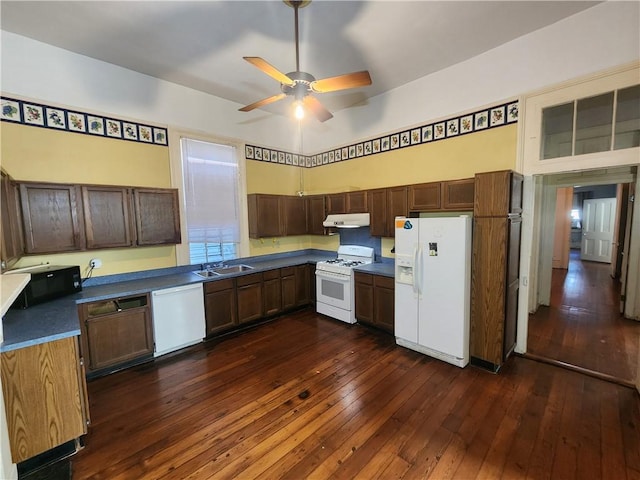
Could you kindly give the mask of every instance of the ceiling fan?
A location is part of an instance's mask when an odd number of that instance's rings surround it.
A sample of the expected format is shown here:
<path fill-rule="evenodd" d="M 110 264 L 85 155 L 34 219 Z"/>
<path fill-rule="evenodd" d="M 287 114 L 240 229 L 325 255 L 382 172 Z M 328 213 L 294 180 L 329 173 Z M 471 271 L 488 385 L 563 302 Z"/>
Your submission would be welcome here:
<path fill-rule="evenodd" d="M 300 71 L 299 58 L 298 10 L 308 5 L 312 0 L 283 0 L 284 3 L 294 9 L 295 27 L 296 71 L 284 74 L 260 57 L 242 57 L 248 62 L 255 66 L 265 73 L 281 83 L 281 93 L 266 98 L 239 109 L 240 111 L 247 112 L 267 105 L 290 96 L 295 97 L 296 117 L 300 119 L 304 114 L 304 108 L 309 109 L 321 123 L 334 117 L 311 93 L 324 93 L 370 85 L 372 82 L 368 71 L 362 71 L 316 80 L 314 76 L 306 72 Z"/>

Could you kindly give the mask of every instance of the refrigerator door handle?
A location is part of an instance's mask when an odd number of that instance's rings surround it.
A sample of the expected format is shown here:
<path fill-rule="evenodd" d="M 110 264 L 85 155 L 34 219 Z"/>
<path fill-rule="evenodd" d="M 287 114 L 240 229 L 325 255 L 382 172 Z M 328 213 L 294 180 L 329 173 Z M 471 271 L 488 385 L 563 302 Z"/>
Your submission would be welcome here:
<path fill-rule="evenodd" d="M 419 269 L 418 260 L 419 246 L 415 246 L 413 253 L 413 263 L 412 282 L 412 286 L 414 294 L 419 294 L 418 278 Z"/>
<path fill-rule="evenodd" d="M 424 271 L 423 250 L 422 245 L 419 245 L 418 251 L 417 266 L 417 276 L 414 272 L 414 276 L 417 277 L 417 286 L 418 284 L 417 292 L 420 298 L 423 293 L 423 279 Z"/>

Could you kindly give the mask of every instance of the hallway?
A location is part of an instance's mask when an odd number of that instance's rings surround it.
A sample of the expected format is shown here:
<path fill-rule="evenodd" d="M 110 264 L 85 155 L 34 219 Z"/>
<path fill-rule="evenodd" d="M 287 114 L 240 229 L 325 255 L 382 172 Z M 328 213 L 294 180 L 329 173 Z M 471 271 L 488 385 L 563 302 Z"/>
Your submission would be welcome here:
<path fill-rule="evenodd" d="M 557 360 L 618 378 L 632 383 L 636 376 L 640 329 L 640 323 L 633 320 L 625 319 L 619 312 L 619 282 L 610 277 L 610 264 L 580 261 L 580 250 L 571 250 L 569 270 L 554 269 L 552 276 L 551 298 L 550 307 L 541 306 L 536 313 L 529 316 L 528 339 L 528 353 Z"/>

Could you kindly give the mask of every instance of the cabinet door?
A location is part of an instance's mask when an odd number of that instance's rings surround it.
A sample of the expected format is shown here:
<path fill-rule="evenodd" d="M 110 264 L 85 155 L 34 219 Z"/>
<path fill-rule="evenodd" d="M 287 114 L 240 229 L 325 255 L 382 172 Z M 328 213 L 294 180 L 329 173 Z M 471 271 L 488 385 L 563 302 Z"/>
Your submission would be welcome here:
<path fill-rule="evenodd" d="M 433 182 L 431 183 L 408 185 L 408 195 L 409 211 L 420 211 L 439 210 L 441 207 L 441 182 Z"/>
<path fill-rule="evenodd" d="M 508 218 L 489 218 L 475 217 L 474 221 L 473 238 L 471 301 L 470 355 L 499 367 L 502 363 L 505 320 L 505 300 L 506 290 L 507 252 Z"/>
<path fill-rule="evenodd" d="M 174 189 L 147 189 L 135 188 L 133 191 L 135 203 L 135 218 L 137 233 L 137 245 L 176 244 L 181 243 L 178 197 L 178 192 Z"/>
<path fill-rule="evenodd" d="M 7 352 L 1 354 L 2 382 L 6 415 L 12 459 L 13 463 L 18 463 L 79 437 L 87 432 L 87 406 L 83 404 L 85 381 L 79 371 L 79 356 L 76 336 L 62 339 Z"/>
<path fill-rule="evenodd" d="M 82 220 L 82 210 L 79 201 L 80 195 L 77 187 L 73 185 L 22 183 L 20 189 L 25 239 L 25 253 L 48 253 L 72 251 L 84 248 L 84 240 Z"/>
<path fill-rule="evenodd" d="M 394 309 L 395 287 L 393 278 L 378 276 L 374 276 L 374 317 L 375 325 L 391 333 L 394 333 Z"/>
<path fill-rule="evenodd" d="M 17 184 L 12 181 L 11 178 L 2 171 L 0 187 L 0 200 L 1 214 L 0 218 L 2 234 L 0 252 L 2 263 L 2 270 L 11 267 L 24 254 L 24 245 L 20 207 L 19 189 Z"/>
<path fill-rule="evenodd" d="M 346 192 L 346 213 L 368 213 L 368 204 L 367 200 L 368 196 L 368 191 L 354 191 L 352 192 Z"/>
<path fill-rule="evenodd" d="M 236 278 L 237 292 L 237 306 L 238 320 L 240 324 L 259 319 L 263 316 L 263 291 L 262 273 L 255 273 Z"/>
<path fill-rule="evenodd" d="M 490 172 L 476 173 L 475 178 L 474 205 L 474 216 L 478 217 L 505 216 L 509 213 L 511 200 L 510 201 L 511 183 L 511 171 L 498 171 L 496 172 Z"/>
<path fill-rule="evenodd" d="M 295 267 L 295 290 L 296 306 L 307 306 L 310 302 L 311 290 L 315 291 L 315 283 L 311 282 L 314 280 L 314 271 L 311 270 L 312 276 L 309 275 L 309 265 L 299 265 Z"/>
<path fill-rule="evenodd" d="M 409 212 L 408 207 L 408 186 L 400 186 L 398 187 L 392 187 L 387 189 L 387 225 L 386 227 L 388 236 L 393 238 L 395 235 L 395 217 L 400 216 L 407 216 Z"/>
<path fill-rule="evenodd" d="M 296 291 L 296 267 L 287 267 L 281 269 L 281 281 L 282 303 L 282 310 L 285 311 L 293 309 L 297 306 Z"/>
<path fill-rule="evenodd" d="M 86 335 L 85 343 L 87 350 L 84 355 L 88 360 L 88 370 L 92 371 L 125 363 L 138 358 L 152 355 L 154 350 L 152 327 L 150 314 L 148 306 L 148 300 L 145 295 L 143 300 L 138 302 L 137 298 L 119 299 L 111 301 L 97 302 L 81 305 Z M 145 306 L 130 308 L 120 308 L 119 302 L 124 302 L 135 301 Z"/>
<path fill-rule="evenodd" d="M 87 248 L 128 247 L 134 245 L 131 233 L 131 216 L 130 189 L 118 187 L 82 186 L 82 193 L 84 208 L 84 218 Z"/>
<path fill-rule="evenodd" d="M 252 238 L 275 237 L 282 236 L 284 232 L 281 196 L 264 194 L 249 194 L 248 200 L 249 236 Z"/>
<path fill-rule="evenodd" d="M 465 211 L 474 209 L 474 192 L 475 178 L 469 178 L 471 179 L 466 179 L 442 182 L 442 209 L 447 210 Z"/>
<path fill-rule="evenodd" d="M 264 316 L 272 316 L 282 311 L 282 291 L 281 287 L 280 270 L 276 269 L 269 271 L 263 273 L 264 282 L 263 283 L 263 297 L 264 305 L 263 312 Z"/>
<path fill-rule="evenodd" d="M 387 189 L 377 189 L 369 192 L 368 197 L 368 210 L 370 214 L 370 232 L 371 236 L 385 237 L 389 236 L 387 217 L 387 213 L 388 209 L 387 204 Z"/>
<path fill-rule="evenodd" d="M 208 282 L 204 284 L 205 298 L 206 335 L 210 335 L 229 330 L 238 325 L 237 306 L 236 292 L 234 279 L 230 278 L 212 282 Z"/>
<path fill-rule="evenodd" d="M 336 194 L 332 194 L 326 195 L 326 208 L 327 214 L 342 214 L 347 213 L 347 204 L 346 193 L 338 193 Z"/>
<path fill-rule="evenodd" d="M 284 235 L 303 235 L 307 233 L 307 212 L 306 214 L 307 203 L 303 197 L 282 196 L 284 216 Z"/>
<path fill-rule="evenodd" d="M 307 233 L 314 235 L 323 235 L 324 231 L 323 222 L 326 218 L 325 205 L 325 195 L 317 195 L 315 196 L 306 197 L 307 207 Z"/>
<path fill-rule="evenodd" d="M 373 325 L 375 324 L 374 316 L 374 288 L 372 275 L 356 272 L 355 275 L 354 285 L 355 293 L 355 314 L 357 321 Z"/>

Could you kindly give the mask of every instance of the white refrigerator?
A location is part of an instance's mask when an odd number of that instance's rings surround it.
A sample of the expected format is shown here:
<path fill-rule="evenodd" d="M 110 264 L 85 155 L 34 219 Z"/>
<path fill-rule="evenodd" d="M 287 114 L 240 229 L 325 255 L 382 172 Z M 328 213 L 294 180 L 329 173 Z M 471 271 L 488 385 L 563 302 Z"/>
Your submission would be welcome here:
<path fill-rule="evenodd" d="M 472 220 L 470 216 L 419 218 L 395 217 L 395 335 L 397 344 L 460 367 L 466 366 L 469 362 L 471 243 Z"/>

